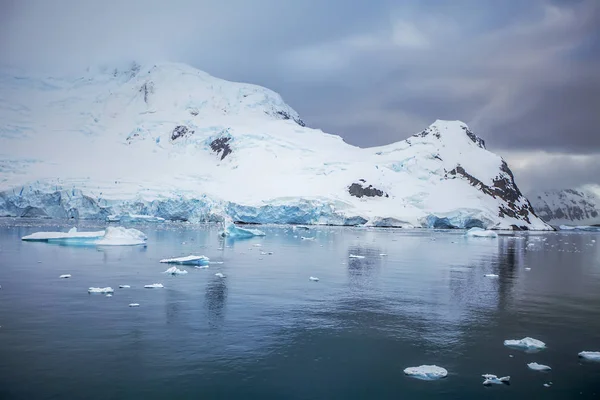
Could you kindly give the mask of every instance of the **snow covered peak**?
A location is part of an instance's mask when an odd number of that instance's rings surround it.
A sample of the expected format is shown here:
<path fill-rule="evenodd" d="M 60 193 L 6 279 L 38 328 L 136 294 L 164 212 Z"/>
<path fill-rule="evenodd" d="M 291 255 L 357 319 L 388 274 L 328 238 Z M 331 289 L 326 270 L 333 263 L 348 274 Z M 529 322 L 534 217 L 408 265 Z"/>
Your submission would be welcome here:
<path fill-rule="evenodd" d="M 484 140 L 475 135 L 464 122 L 456 120 L 457 121 L 437 120 L 425 130 L 413 136 L 433 138 L 441 141 L 453 143 L 461 143 L 467 140 L 474 143 L 479 147 L 485 149 L 485 144 Z"/>

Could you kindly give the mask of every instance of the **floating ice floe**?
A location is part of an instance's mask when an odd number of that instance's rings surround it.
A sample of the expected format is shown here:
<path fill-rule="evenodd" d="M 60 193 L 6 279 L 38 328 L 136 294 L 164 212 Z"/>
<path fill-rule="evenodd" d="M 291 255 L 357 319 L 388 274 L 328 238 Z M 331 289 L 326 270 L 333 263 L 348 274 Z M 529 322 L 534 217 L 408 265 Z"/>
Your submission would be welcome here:
<path fill-rule="evenodd" d="M 491 278 L 497 278 L 500 276 L 496 274 L 486 274 L 483 276 Z"/>
<path fill-rule="evenodd" d="M 528 363 L 527 366 L 531 369 L 537 371 L 549 371 L 552 369 L 549 366 L 536 363 L 537 362 L 531 362 L 533 363 Z"/>
<path fill-rule="evenodd" d="M 490 230 L 485 230 L 481 228 L 475 227 L 473 227 L 466 232 L 465 236 L 470 237 L 480 237 L 493 238 L 497 238 L 498 236 L 499 235 L 495 232 Z"/>
<path fill-rule="evenodd" d="M 220 278 L 224 278 L 225 276 L 223 273 L 219 272 L 214 274 L 216 275 L 215 276 L 219 277 Z"/>
<path fill-rule="evenodd" d="M 141 305 L 138 303 L 131 303 L 127 306 L 132 307 L 138 307 Z"/>
<path fill-rule="evenodd" d="M 163 284 L 159 283 L 155 283 L 153 284 L 145 285 L 144 288 L 154 289 L 155 288 L 164 288 Z"/>
<path fill-rule="evenodd" d="M 578 356 L 587 360 L 600 362 L 600 352 L 592 351 L 583 351 L 579 353 L 578 352 Z"/>
<path fill-rule="evenodd" d="M 531 271 L 531 268 L 527 267 L 526 269 L 525 267 L 525 271 Z"/>
<path fill-rule="evenodd" d="M 319 281 L 319 278 L 311 276 L 309 278 L 310 281 Z"/>
<path fill-rule="evenodd" d="M 301 236 L 301 238 L 300 236 L 301 240 L 308 241 L 313 241 L 317 239 L 314 237 L 307 237 Z"/>
<path fill-rule="evenodd" d="M 434 380 L 444 378 L 447 376 L 447 370 L 441 367 L 434 365 L 422 365 L 417 367 L 411 367 L 404 369 L 404 373 L 409 376 L 419 379 L 424 380 Z"/>
<path fill-rule="evenodd" d="M 112 297 L 114 296 L 110 293 L 106 294 L 106 297 Z"/>
<path fill-rule="evenodd" d="M 181 275 L 186 274 L 189 272 L 186 270 L 181 270 L 176 267 L 171 267 L 164 271 L 164 273 L 174 275 Z"/>
<path fill-rule="evenodd" d="M 60 232 L 38 232 L 21 238 L 25 241 L 40 241 L 57 244 L 77 246 L 122 246 L 145 245 L 147 238 L 145 234 L 135 229 L 129 229 L 121 227 L 108 227 L 105 231 L 85 232 L 78 232 L 76 228 L 71 228 L 68 233 Z"/>
<path fill-rule="evenodd" d="M 499 379 L 496 375 L 490 374 L 483 374 L 482 377 L 484 378 L 483 385 L 488 386 L 494 384 L 509 384 L 510 382 L 510 376 L 500 377 Z"/>
<path fill-rule="evenodd" d="M 91 287 L 88 289 L 88 293 L 97 293 L 102 294 L 113 293 L 114 291 L 114 289 L 110 287 L 106 287 L 102 288 L 98 287 Z"/>
<path fill-rule="evenodd" d="M 350 253 L 349 258 L 360 259 L 364 259 L 365 257 L 366 256 L 358 255 L 351 254 Z"/>
<path fill-rule="evenodd" d="M 60 279 L 65 279 L 70 278 L 73 276 L 70 274 L 64 274 L 59 276 Z"/>
<path fill-rule="evenodd" d="M 504 345 L 508 347 L 517 348 L 530 351 L 539 350 L 545 349 L 546 347 L 545 343 L 539 340 L 528 337 L 518 340 L 505 340 Z"/>
<path fill-rule="evenodd" d="M 378 254 L 382 257 L 384 257 L 388 255 L 385 253 L 380 253 L 382 254 Z"/>
<path fill-rule="evenodd" d="M 548 383 L 543 384 L 543 386 L 548 388 L 552 386 L 552 382 L 548 382 Z"/>
<path fill-rule="evenodd" d="M 125 288 L 129 288 L 132 286 L 128 285 L 119 285 L 119 288 L 122 288 L 120 289 Z"/>
<path fill-rule="evenodd" d="M 57 241 L 70 239 L 74 239 L 89 240 L 98 239 L 104 236 L 105 231 L 84 232 L 80 232 L 74 227 L 67 232 L 38 232 L 22 237 L 22 241 L 41 241 L 45 242 L 52 241 Z"/>
<path fill-rule="evenodd" d="M 166 263 L 184 265 L 207 265 L 211 259 L 203 255 L 198 256 L 190 255 L 190 256 L 174 258 L 160 260 L 160 263 Z"/>
<path fill-rule="evenodd" d="M 224 228 L 220 235 L 220 236 L 225 237 L 232 239 L 239 239 L 250 238 L 258 236 L 266 236 L 266 233 L 262 231 L 257 229 L 253 229 L 241 228 L 237 226 L 230 220 L 226 220 L 224 223 Z"/>

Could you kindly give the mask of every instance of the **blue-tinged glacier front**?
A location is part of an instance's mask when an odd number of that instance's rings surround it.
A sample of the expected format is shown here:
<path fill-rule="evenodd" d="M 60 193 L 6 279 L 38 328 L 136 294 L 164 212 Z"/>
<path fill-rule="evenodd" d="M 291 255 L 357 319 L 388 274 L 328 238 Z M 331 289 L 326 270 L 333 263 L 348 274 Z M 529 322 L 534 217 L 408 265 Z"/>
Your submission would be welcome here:
<path fill-rule="evenodd" d="M 43 77 L 4 71 L 0 75 L 0 216 L 72 219 L 214 222 L 227 219 L 247 223 L 359 225 L 395 227 L 518 229 L 546 230 L 552 228 L 537 217 L 528 200 L 522 195 L 506 162 L 486 149 L 485 143 L 460 121 L 437 121 L 418 134 L 392 144 L 375 148 L 360 148 L 348 145 L 340 137 L 307 127 L 298 114 L 274 92 L 259 86 L 223 81 L 186 65 L 169 63 L 143 66 L 136 64 L 124 69 L 104 68 L 69 77 Z"/>

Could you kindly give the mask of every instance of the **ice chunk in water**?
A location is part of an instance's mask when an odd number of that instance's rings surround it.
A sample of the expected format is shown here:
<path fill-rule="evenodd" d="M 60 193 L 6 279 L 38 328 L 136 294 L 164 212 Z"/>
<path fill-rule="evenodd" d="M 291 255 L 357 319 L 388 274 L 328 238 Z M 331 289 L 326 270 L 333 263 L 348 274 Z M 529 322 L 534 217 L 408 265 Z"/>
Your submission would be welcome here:
<path fill-rule="evenodd" d="M 128 229 L 121 227 L 108 227 L 105 231 L 87 232 L 78 232 L 76 228 L 72 228 L 69 232 L 39 232 L 23 237 L 22 240 L 27 241 L 42 241 L 50 243 L 77 246 L 122 246 L 145 245 L 147 239 L 145 234 L 135 229 Z"/>
<path fill-rule="evenodd" d="M 496 274 L 486 274 L 483 276 L 491 278 L 497 278 L 500 276 Z"/>
<path fill-rule="evenodd" d="M 214 276 L 216 276 L 220 278 L 224 278 L 225 276 L 225 275 L 219 272 L 214 274 L 216 275 Z"/>
<path fill-rule="evenodd" d="M 38 232 L 22 237 L 22 241 L 42 241 L 46 242 L 51 241 L 55 241 L 71 239 L 75 239 L 88 240 L 99 239 L 105 235 L 105 231 L 84 232 L 80 232 L 74 227 L 67 232 Z"/>
<path fill-rule="evenodd" d="M 301 240 L 308 241 L 313 241 L 317 239 L 314 237 L 307 237 L 301 236 L 301 238 L 300 236 Z"/>
<path fill-rule="evenodd" d="M 488 386 L 494 384 L 509 384 L 510 380 L 510 376 L 500 377 L 499 379 L 496 375 L 490 374 L 485 374 L 481 376 L 484 378 L 483 385 Z"/>
<path fill-rule="evenodd" d="M 132 286 L 128 285 L 120 285 L 119 288 L 129 288 Z"/>
<path fill-rule="evenodd" d="M 176 267 L 171 267 L 164 271 L 164 273 L 170 274 L 173 275 L 181 275 L 186 274 L 189 272 L 186 270 L 181 270 Z"/>
<path fill-rule="evenodd" d="M 138 303 L 131 303 L 130 302 L 129 307 L 138 307 L 141 305 Z"/>
<path fill-rule="evenodd" d="M 349 258 L 360 259 L 364 259 L 365 257 L 366 256 L 358 255 L 351 254 L 350 253 Z"/>
<path fill-rule="evenodd" d="M 203 255 L 198 256 L 190 255 L 190 256 L 174 258 L 160 260 L 160 263 L 167 263 L 185 265 L 207 265 L 211 259 Z"/>
<path fill-rule="evenodd" d="M 64 279 L 70 278 L 73 276 L 70 274 L 62 274 L 64 275 L 60 275 L 59 278 Z"/>
<path fill-rule="evenodd" d="M 579 353 L 578 352 L 578 356 L 587 360 L 595 361 L 600 362 L 600 352 L 592 351 L 583 351 Z"/>
<path fill-rule="evenodd" d="M 235 225 L 231 219 L 226 219 L 223 223 L 224 228 L 220 235 L 220 236 L 225 237 L 232 239 L 240 239 L 249 238 L 257 236 L 267 236 L 263 231 L 256 229 L 251 229 L 241 228 Z"/>
<path fill-rule="evenodd" d="M 527 350 L 529 351 L 540 350 L 544 349 L 546 346 L 544 342 L 528 337 L 518 340 L 505 340 L 504 343 L 505 346 Z"/>
<path fill-rule="evenodd" d="M 105 295 L 107 296 L 105 297 L 112 297 L 113 295 L 109 293 Z"/>
<path fill-rule="evenodd" d="M 144 288 L 151 288 L 149 289 L 158 288 L 164 288 L 163 284 L 159 283 L 155 283 L 153 284 L 145 285 Z"/>
<path fill-rule="evenodd" d="M 549 371 L 552 369 L 549 366 L 536 363 L 537 362 L 533 362 L 526 365 L 532 370 L 539 371 Z"/>
<path fill-rule="evenodd" d="M 480 237 L 493 238 L 497 238 L 498 236 L 499 235 L 495 232 L 490 230 L 485 230 L 481 228 L 475 227 L 473 227 L 466 232 L 465 236 L 470 237 Z"/>
<path fill-rule="evenodd" d="M 88 293 L 98 293 L 102 294 L 113 293 L 114 291 L 115 290 L 110 287 L 106 287 L 102 288 L 98 287 L 91 287 L 88 289 Z"/>
<path fill-rule="evenodd" d="M 107 227 L 104 237 L 94 242 L 97 246 L 129 246 L 146 245 L 147 237 L 143 232 L 133 228 L 129 229 L 121 227 Z"/>
<path fill-rule="evenodd" d="M 404 369 L 404 373 L 409 376 L 419 379 L 426 380 L 434 380 L 444 378 L 447 376 L 447 370 L 441 367 L 434 365 L 422 365 L 417 367 L 411 367 Z"/>
<path fill-rule="evenodd" d="M 319 278 L 317 277 L 310 276 L 309 279 L 311 281 L 319 281 Z"/>

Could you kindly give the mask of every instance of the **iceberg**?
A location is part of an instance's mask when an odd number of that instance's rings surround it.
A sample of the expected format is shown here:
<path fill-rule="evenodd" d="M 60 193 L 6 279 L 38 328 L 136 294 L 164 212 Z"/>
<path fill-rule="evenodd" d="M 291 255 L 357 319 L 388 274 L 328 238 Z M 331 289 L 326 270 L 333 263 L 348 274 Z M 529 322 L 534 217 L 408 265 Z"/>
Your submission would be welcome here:
<path fill-rule="evenodd" d="M 483 276 L 491 278 L 497 278 L 500 276 L 496 274 L 486 274 Z"/>
<path fill-rule="evenodd" d="M 531 362 L 533 363 L 528 363 L 527 366 L 531 369 L 537 371 L 549 371 L 552 369 L 549 366 L 536 363 L 537 362 Z"/>
<path fill-rule="evenodd" d="M 138 307 L 141 305 L 138 303 L 131 303 L 127 306 L 132 307 Z"/>
<path fill-rule="evenodd" d="M 40 241 L 44 242 L 66 240 L 72 239 L 89 240 L 97 239 L 103 237 L 106 231 L 83 232 L 79 232 L 76 227 L 72 227 L 68 232 L 38 232 L 22 237 L 22 241 Z"/>
<path fill-rule="evenodd" d="M 70 274 L 64 274 L 59 276 L 60 279 L 65 279 L 70 278 L 73 276 Z"/>
<path fill-rule="evenodd" d="M 113 293 L 114 291 L 114 289 L 110 287 L 106 287 L 102 288 L 98 287 L 91 287 L 88 289 L 88 293 L 95 293 L 104 294 Z"/>
<path fill-rule="evenodd" d="M 168 269 L 164 271 L 164 273 L 174 275 L 181 275 L 186 274 L 189 272 L 186 270 L 181 270 L 174 266 L 175 267 L 168 268 Z"/>
<path fill-rule="evenodd" d="M 216 276 L 220 278 L 224 278 L 226 276 L 222 273 L 218 272 L 219 273 L 215 273 L 215 277 Z"/>
<path fill-rule="evenodd" d="M 125 288 L 129 288 L 132 286 L 128 285 L 119 285 L 119 288 L 122 288 L 120 289 Z"/>
<path fill-rule="evenodd" d="M 136 229 L 131 228 L 129 229 L 121 227 L 108 227 L 103 237 L 93 243 L 98 246 L 129 246 L 146 245 L 147 238 L 144 233 Z"/>
<path fill-rule="evenodd" d="M 265 232 L 257 229 L 251 229 L 241 228 L 237 226 L 229 220 L 224 223 L 224 228 L 220 235 L 220 236 L 225 237 L 232 239 L 241 239 L 250 238 L 258 236 L 266 236 Z"/>
<path fill-rule="evenodd" d="M 317 277 L 310 276 L 309 279 L 311 281 L 315 281 L 315 282 L 319 281 L 319 278 Z"/>
<path fill-rule="evenodd" d="M 106 294 L 106 297 L 112 297 L 114 296 L 110 293 Z"/>
<path fill-rule="evenodd" d="M 164 288 L 163 284 L 159 283 L 155 283 L 153 284 L 149 284 L 144 286 L 144 288 L 152 289 L 157 288 Z"/>
<path fill-rule="evenodd" d="M 447 370 L 441 367 L 434 365 L 422 365 L 417 367 L 411 367 L 404 369 L 404 374 L 418 379 L 425 380 L 435 380 L 447 377 Z"/>
<path fill-rule="evenodd" d="M 495 232 L 490 230 L 485 230 L 481 228 L 477 227 L 473 227 L 466 232 L 465 236 L 470 237 L 474 237 L 497 238 L 498 236 L 499 235 Z"/>
<path fill-rule="evenodd" d="M 358 255 L 351 254 L 350 253 L 349 258 L 358 259 L 364 259 L 365 257 L 366 256 Z"/>
<path fill-rule="evenodd" d="M 306 241 L 313 241 L 317 239 L 314 237 L 307 237 L 301 236 L 301 238 L 300 236 L 301 240 Z"/>
<path fill-rule="evenodd" d="M 600 362 L 600 352 L 592 351 L 583 351 L 579 353 L 578 354 L 579 357 L 587 360 Z"/>
<path fill-rule="evenodd" d="M 160 263 L 164 263 L 184 265 L 205 265 L 209 264 L 210 259 L 203 255 L 198 256 L 190 255 L 190 256 L 174 258 L 160 260 Z"/>
<path fill-rule="evenodd" d="M 510 347 L 521 349 L 529 351 L 541 350 L 546 348 L 545 343 L 539 340 L 528 337 L 518 340 L 505 340 L 504 343 L 505 346 Z"/>
<path fill-rule="evenodd" d="M 510 376 L 500 377 L 499 379 L 496 375 L 490 374 L 485 374 L 481 376 L 484 378 L 483 385 L 488 386 L 492 385 L 493 384 L 510 384 Z"/>

